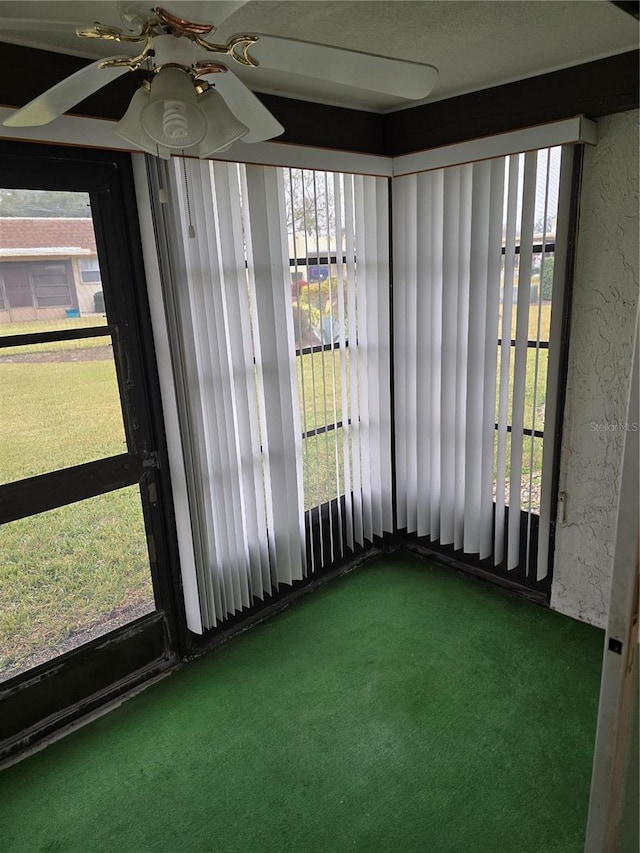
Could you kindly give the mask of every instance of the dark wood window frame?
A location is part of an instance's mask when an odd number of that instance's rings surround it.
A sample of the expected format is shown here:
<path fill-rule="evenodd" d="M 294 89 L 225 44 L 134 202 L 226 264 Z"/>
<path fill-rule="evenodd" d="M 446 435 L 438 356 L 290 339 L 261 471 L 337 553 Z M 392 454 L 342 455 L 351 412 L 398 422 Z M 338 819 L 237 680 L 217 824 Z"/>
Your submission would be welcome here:
<path fill-rule="evenodd" d="M 157 611 L 0 684 L 0 759 L 19 750 L 174 665 L 190 648 L 180 584 L 177 542 L 159 385 L 144 273 L 131 162 L 129 154 L 25 143 L 1 142 L 0 147 L 0 187 L 89 192 L 105 296 L 109 326 L 6 336 L 0 339 L 2 346 L 107 335 L 112 335 L 129 452 L 0 486 L 0 524 L 130 485 L 139 484 L 149 543 L 149 554 Z"/>

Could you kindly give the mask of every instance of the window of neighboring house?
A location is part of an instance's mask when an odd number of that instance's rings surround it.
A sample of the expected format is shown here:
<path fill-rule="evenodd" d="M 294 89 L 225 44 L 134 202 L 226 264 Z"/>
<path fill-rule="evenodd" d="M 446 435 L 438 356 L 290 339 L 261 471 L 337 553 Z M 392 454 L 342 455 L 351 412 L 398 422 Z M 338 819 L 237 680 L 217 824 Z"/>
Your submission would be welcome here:
<path fill-rule="evenodd" d="M 0 310 L 5 310 L 6 308 L 5 294 L 4 281 L 2 275 L 0 275 Z"/>
<path fill-rule="evenodd" d="M 67 263 L 39 263 L 30 265 L 29 272 L 35 302 L 37 308 L 56 307 L 67 307 L 73 305 L 72 293 L 69 278 L 69 269 Z"/>
<path fill-rule="evenodd" d="M 93 258 L 79 260 L 79 266 L 81 282 L 84 284 L 92 284 L 101 282 L 101 277 L 99 265 L 97 257 Z"/>

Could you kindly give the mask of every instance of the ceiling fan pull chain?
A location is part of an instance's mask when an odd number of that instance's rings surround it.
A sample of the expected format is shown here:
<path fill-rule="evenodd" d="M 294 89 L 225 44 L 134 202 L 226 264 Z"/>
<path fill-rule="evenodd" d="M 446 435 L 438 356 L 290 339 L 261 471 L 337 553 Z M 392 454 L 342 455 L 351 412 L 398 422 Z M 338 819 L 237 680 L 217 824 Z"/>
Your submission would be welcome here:
<path fill-rule="evenodd" d="M 182 163 L 185 186 L 185 193 L 188 218 L 188 236 L 192 239 L 196 237 L 196 232 L 192 220 L 190 196 L 188 174 L 186 166 L 186 160 L 184 155 L 184 151 L 182 151 Z"/>

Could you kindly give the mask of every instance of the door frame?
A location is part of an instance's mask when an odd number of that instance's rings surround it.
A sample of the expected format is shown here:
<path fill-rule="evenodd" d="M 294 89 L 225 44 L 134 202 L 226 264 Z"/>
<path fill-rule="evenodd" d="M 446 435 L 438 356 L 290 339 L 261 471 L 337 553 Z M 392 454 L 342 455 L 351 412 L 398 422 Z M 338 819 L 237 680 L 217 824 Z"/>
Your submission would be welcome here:
<path fill-rule="evenodd" d="M 129 153 L 16 142 L 0 142 L 0 187 L 7 188 L 42 189 L 89 192 L 109 326 L 113 340 L 129 453 L 65 469 L 64 480 L 58 471 L 0 486 L 0 523 L 16 518 L 16 501 L 22 504 L 21 517 L 139 482 L 149 546 L 149 558 L 157 611 L 0 684 L 0 760 L 22 749 L 175 665 L 186 653 L 190 645 L 181 590 L 178 550 L 160 391 L 144 271 L 131 160 Z"/>

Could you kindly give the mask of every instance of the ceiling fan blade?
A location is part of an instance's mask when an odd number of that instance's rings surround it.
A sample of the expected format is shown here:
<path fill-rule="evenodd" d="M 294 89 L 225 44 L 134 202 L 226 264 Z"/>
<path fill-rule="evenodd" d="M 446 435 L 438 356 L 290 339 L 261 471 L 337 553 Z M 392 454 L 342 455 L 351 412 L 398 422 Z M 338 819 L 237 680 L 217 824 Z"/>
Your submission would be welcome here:
<path fill-rule="evenodd" d="M 0 18 L 0 33 L 7 34 L 16 32 L 25 35 L 30 35 L 35 32 L 39 33 L 48 32 L 59 32 L 71 34 L 75 32 L 75 24 L 68 21 L 64 21 L 48 19 L 8 18 Z"/>
<path fill-rule="evenodd" d="M 2 124 L 11 127 L 21 127 L 38 126 L 47 124 L 93 93 L 130 70 L 128 66 L 102 69 L 99 65 L 106 60 L 101 59 L 79 70 L 33 100 L 7 118 Z M 113 59 L 120 57 L 109 57 Z"/>
<path fill-rule="evenodd" d="M 426 97 L 434 87 L 439 72 L 434 66 L 302 41 L 287 39 L 273 36 L 261 35 L 257 43 L 251 47 L 250 54 L 265 68 L 304 76 L 406 99 L 420 99 Z"/>
<path fill-rule="evenodd" d="M 249 128 L 249 133 L 243 137 L 241 141 L 250 143 L 264 141 L 280 135 L 284 132 L 284 128 L 254 94 L 229 70 L 225 73 L 215 74 L 213 81 L 216 89 L 220 92 L 228 106 L 237 119 Z"/>

